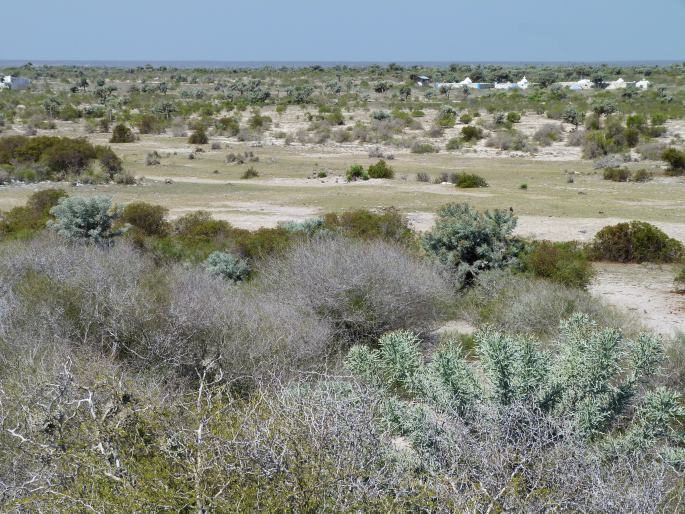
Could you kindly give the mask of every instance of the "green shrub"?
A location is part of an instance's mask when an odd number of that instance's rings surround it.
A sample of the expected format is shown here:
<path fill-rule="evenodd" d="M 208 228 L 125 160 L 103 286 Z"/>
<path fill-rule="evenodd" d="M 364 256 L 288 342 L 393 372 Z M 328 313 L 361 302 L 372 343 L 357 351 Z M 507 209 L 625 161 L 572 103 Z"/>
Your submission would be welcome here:
<path fill-rule="evenodd" d="M 677 292 L 681 293 L 685 293 L 685 266 L 683 266 L 676 274 L 674 278 L 674 282 L 675 286 Z"/>
<path fill-rule="evenodd" d="M 461 149 L 463 145 L 462 141 L 460 138 L 454 137 L 449 139 L 446 145 L 446 150 L 450 151 L 457 150 Z"/>
<path fill-rule="evenodd" d="M 473 118 L 470 114 L 466 113 L 465 113 L 460 116 L 459 121 L 463 124 L 467 125 L 471 123 L 473 120 Z"/>
<path fill-rule="evenodd" d="M 669 237 L 655 226 L 645 222 L 633 221 L 629 223 L 622 223 L 604 228 L 597 233 L 592 244 L 592 257 L 596 259 L 620 262 L 675 262 L 684 255 L 683 245 L 678 241 Z"/>
<path fill-rule="evenodd" d="M 363 239 L 380 239 L 407 244 L 413 240 L 414 235 L 409 225 L 407 218 L 394 208 L 389 208 L 376 212 L 363 209 L 343 212 L 342 214 L 330 213 L 324 216 L 324 228 L 348 237 Z"/>
<path fill-rule="evenodd" d="M 648 384 L 658 374 L 664 355 L 663 342 L 656 336 L 642 335 L 636 340 L 628 340 L 619 330 L 601 329 L 584 314 L 575 314 L 561 324 L 561 337 L 550 353 L 537 341 L 490 330 L 479 331 L 475 336 L 479 359 L 474 364 L 467 361 L 460 347 L 449 343 L 436 351 L 429 363 L 425 363 L 417 336 L 404 330 L 381 336 L 375 351 L 361 345 L 351 348 L 345 361 L 346 367 L 361 379 L 381 389 L 389 399 L 384 421 L 400 435 L 407 437 L 419 448 L 430 444 L 438 435 L 426 429 L 426 422 L 416 422 L 409 413 L 419 405 L 423 407 L 422 420 L 431 419 L 427 411 L 438 413 L 456 412 L 467 420 L 469 411 L 476 414 L 483 403 L 492 404 L 499 409 L 522 403 L 571 425 L 576 433 L 588 442 L 603 440 L 605 450 L 598 445 L 599 454 L 633 453 L 649 447 L 665 436 L 671 445 L 677 445 L 679 439 L 673 429 L 685 411 L 679 406 L 677 394 Z"/>
<path fill-rule="evenodd" d="M 112 133 L 110 140 L 111 143 L 129 143 L 135 141 L 135 135 L 129 127 L 124 124 L 119 123 L 115 126 Z"/>
<path fill-rule="evenodd" d="M 68 196 L 66 192 L 60 189 L 46 189 L 32 194 L 28 199 L 25 206 L 16 207 L 5 213 L 0 213 L 0 235 L 17 237 L 21 237 L 43 229 L 50 218 L 50 209 L 58 204 L 60 199 Z"/>
<path fill-rule="evenodd" d="M 203 126 L 197 126 L 188 139 L 188 143 L 197 145 L 208 144 L 208 137 L 205 130 Z"/>
<path fill-rule="evenodd" d="M 420 154 L 436 153 L 439 151 L 437 147 L 429 143 L 414 142 L 411 146 L 411 153 Z"/>
<path fill-rule="evenodd" d="M 239 282 L 244 280 L 248 277 L 250 270 L 246 261 L 237 258 L 226 252 L 215 251 L 208 256 L 204 263 L 205 267 L 210 274 L 218 276 L 228 281 L 235 282 Z"/>
<path fill-rule="evenodd" d="M 442 108 L 436 120 L 437 125 L 442 128 L 450 128 L 454 126 L 456 122 L 457 114 L 455 110 L 448 106 Z"/>
<path fill-rule="evenodd" d="M 240 132 L 240 128 L 239 123 L 234 117 L 226 116 L 228 117 L 223 117 L 216 121 L 215 126 L 218 131 L 225 134 L 230 137 L 234 137 Z"/>
<path fill-rule="evenodd" d="M 94 146 L 84 139 L 80 139 L 40 136 L 31 138 L 24 136 L 9 136 L 0 139 L 0 164 L 17 164 L 22 165 L 14 173 L 18 178 L 31 180 L 42 179 L 52 179 L 59 180 L 72 173 L 77 175 L 87 168 L 93 159 L 99 159 L 103 169 L 109 173 L 119 171 L 121 167 L 121 161 L 109 147 Z M 31 170 L 22 167 L 25 165 L 33 165 Z"/>
<path fill-rule="evenodd" d="M 123 210 L 121 215 L 120 222 L 124 224 L 128 224 L 141 230 L 145 235 L 152 236 L 165 236 L 168 232 L 168 224 L 165 219 L 168 212 L 167 208 L 142 202 L 134 202 L 126 205 Z"/>
<path fill-rule="evenodd" d="M 369 176 L 363 166 L 356 164 L 350 166 L 346 173 L 346 178 L 348 182 L 359 180 L 359 179 L 364 180 L 368 180 Z"/>
<path fill-rule="evenodd" d="M 476 326 L 491 326 L 508 332 L 533 335 L 547 339 L 554 339 L 558 334 L 560 321 L 577 312 L 585 313 L 602 326 L 615 327 L 627 327 L 632 333 L 640 330 L 639 321 L 628 317 L 622 312 L 607 305 L 586 290 L 574 287 L 570 287 L 525 273 L 516 273 L 512 270 L 491 270 L 480 274 L 457 305 L 459 316 Z"/>
<path fill-rule="evenodd" d="M 519 123 L 521 120 L 521 114 L 517 112 L 508 112 L 506 118 L 507 122 L 512 123 Z"/>
<path fill-rule="evenodd" d="M 55 220 L 49 220 L 47 225 L 58 234 L 68 239 L 84 242 L 100 244 L 106 243 L 122 232 L 113 230 L 113 224 L 120 216 L 121 210 L 113 206 L 110 198 L 101 196 L 87 197 L 72 197 L 60 198 L 57 205 L 51 208 L 49 212 Z"/>
<path fill-rule="evenodd" d="M 241 179 L 248 179 L 258 177 L 259 175 L 258 171 L 252 166 L 251 166 L 241 175 Z"/>
<path fill-rule="evenodd" d="M 452 180 L 456 187 L 461 188 L 476 188 L 487 187 L 488 185 L 485 179 L 475 174 L 470 174 L 464 172 L 456 174 L 455 179 L 456 180 Z"/>
<path fill-rule="evenodd" d="M 651 181 L 653 177 L 653 174 L 644 169 L 634 170 L 630 180 L 634 182 L 641 182 L 639 183 Z"/>
<path fill-rule="evenodd" d="M 662 152 L 661 158 L 669 164 L 669 168 L 666 173 L 672 176 L 679 176 L 685 174 L 685 151 L 680 151 L 674 148 L 668 148 Z"/>
<path fill-rule="evenodd" d="M 460 280 L 467 283 L 484 270 L 502 268 L 515 263 L 519 247 L 517 241 L 511 237 L 517 221 L 509 211 L 479 212 L 467 204 L 452 203 L 444 206 L 438 211 L 436 221 L 432 230 L 424 234 L 421 241 L 423 248 L 428 254 L 436 257 L 444 264 L 455 269 Z"/>
<path fill-rule="evenodd" d="M 603 179 L 612 181 L 617 182 L 626 182 L 630 177 L 630 171 L 626 169 L 622 168 L 605 168 L 603 172 Z"/>
<path fill-rule="evenodd" d="M 585 288 L 590 282 L 594 274 L 592 266 L 585 251 L 575 243 L 542 241 L 533 243 L 521 257 L 523 269 L 538 277 L 542 277 L 569 287 Z"/>
<path fill-rule="evenodd" d="M 474 142 L 484 138 L 483 131 L 480 127 L 472 126 L 466 126 L 461 129 L 461 137 L 463 141 L 468 142 Z"/>
<path fill-rule="evenodd" d="M 387 165 L 385 161 L 381 159 L 376 163 L 368 167 L 368 174 L 369 178 L 386 179 L 392 179 L 394 176 L 394 172 L 393 168 Z"/>

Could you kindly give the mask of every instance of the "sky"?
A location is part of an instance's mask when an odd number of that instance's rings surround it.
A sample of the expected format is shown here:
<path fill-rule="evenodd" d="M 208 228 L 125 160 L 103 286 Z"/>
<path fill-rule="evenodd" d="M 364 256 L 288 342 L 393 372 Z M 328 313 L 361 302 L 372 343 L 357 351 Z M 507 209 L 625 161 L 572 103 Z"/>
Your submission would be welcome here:
<path fill-rule="evenodd" d="M 525 62 L 685 60 L 685 0 L 434 0 L 430 2 L 415 0 L 201 0 L 0 0 L 0 60 L 118 60 L 141 61 L 364 61 L 387 62 L 450 61 L 510 61 Z"/>

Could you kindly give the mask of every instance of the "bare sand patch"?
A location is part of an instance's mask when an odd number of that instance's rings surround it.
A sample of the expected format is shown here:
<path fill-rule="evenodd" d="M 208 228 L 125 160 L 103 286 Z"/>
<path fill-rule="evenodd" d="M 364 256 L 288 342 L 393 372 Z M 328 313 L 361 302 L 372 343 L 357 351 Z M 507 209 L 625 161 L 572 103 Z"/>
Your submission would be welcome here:
<path fill-rule="evenodd" d="M 299 221 L 316 216 L 319 212 L 317 208 L 278 205 L 265 203 L 251 202 L 213 202 L 206 206 L 174 208 L 169 211 L 169 219 L 176 219 L 190 212 L 201 210 L 211 213 L 213 218 L 226 221 L 237 227 L 252 230 L 256 230 L 260 228 L 272 228 L 283 222 L 294 221 Z"/>
<path fill-rule="evenodd" d="M 678 332 L 685 332 L 685 296 L 674 292 L 673 281 L 675 269 L 671 266 L 599 263 L 594 266 L 598 273 L 589 288 L 590 292 L 612 305 L 616 306 L 634 315 L 639 322 L 658 333 L 668 337 Z"/>

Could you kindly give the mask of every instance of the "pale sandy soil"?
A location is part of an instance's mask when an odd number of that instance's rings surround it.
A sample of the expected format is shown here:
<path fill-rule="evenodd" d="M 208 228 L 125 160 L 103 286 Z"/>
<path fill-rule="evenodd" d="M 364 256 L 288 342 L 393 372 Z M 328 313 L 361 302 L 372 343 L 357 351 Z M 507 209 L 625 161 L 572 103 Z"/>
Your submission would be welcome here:
<path fill-rule="evenodd" d="M 667 337 L 679 332 L 685 332 L 685 295 L 674 292 L 673 283 L 675 269 L 671 266 L 599 263 L 595 265 L 598 273 L 589 289 L 595 295 L 635 316 L 637 320 L 650 329 Z"/>
<path fill-rule="evenodd" d="M 254 230 L 265 227 L 272 228 L 276 226 L 281 222 L 294 221 L 301 221 L 314 216 L 319 212 L 315 208 L 284 206 L 254 202 L 214 202 L 200 208 L 211 213 L 213 218 L 228 221 L 233 225 L 239 228 Z M 169 210 L 169 219 L 174 219 L 199 209 L 195 207 L 186 207 Z"/>

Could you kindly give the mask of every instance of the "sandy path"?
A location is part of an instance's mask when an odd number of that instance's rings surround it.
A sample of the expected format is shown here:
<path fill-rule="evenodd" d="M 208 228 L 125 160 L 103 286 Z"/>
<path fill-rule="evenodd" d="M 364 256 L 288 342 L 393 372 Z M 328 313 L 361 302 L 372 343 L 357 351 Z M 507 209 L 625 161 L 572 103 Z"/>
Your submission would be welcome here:
<path fill-rule="evenodd" d="M 583 241 L 590 241 L 597 232 L 606 226 L 629 221 L 628 219 L 618 218 L 562 218 L 542 216 L 523 216 L 518 216 L 518 223 L 515 233 L 521 236 L 557 241 L 568 241 L 572 240 Z M 407 215 L 414 228 L 420 231 L 428 230 L 432 227 L 435 217 L 434 213 L 420 212 L 412 212 Z M 685 224 L 660 222 L 651 222 L 672 237 L 685 243 Z"/>
<path fill-rule="evenodd" d="M 677 332 L 685 332 L 685 295 L 676 294 L 673 289 L 673 278 L 676 270 L 671 266 L 599 263 L 595 265 L 597 274 L 589 290 L 610 304 L 614 305 L 636 316 L 643 325 L 665 336 L 671 336 Z"/>

